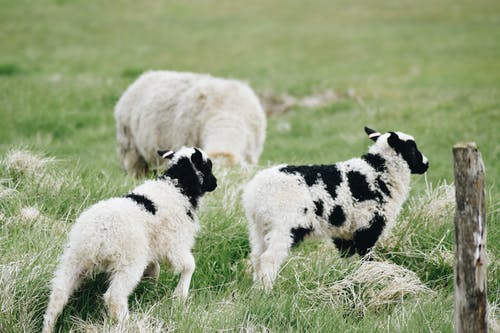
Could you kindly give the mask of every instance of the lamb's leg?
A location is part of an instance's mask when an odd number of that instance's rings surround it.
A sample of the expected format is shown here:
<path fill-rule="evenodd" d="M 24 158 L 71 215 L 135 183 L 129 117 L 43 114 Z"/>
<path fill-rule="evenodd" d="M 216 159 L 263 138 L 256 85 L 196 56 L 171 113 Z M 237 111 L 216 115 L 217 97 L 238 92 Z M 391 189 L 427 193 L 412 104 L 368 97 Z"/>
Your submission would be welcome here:
<path fill-rule="evenodd" d="M 339 238 L 332 238 L 332 240 L 335 245 L 339 251 L 341 257 L 345 258 L 354 255 L 356 252 L 356 248 L 353 240 L 346 240 Z"/>
<path fill-rule="evenodd" d="M 109 288 L 104 295 L 104 299 L 111 317 L 115 320 L 122 321 L 127 320 L 129 316 L 128 305 L 128 297 L 139 282 L 147 264 L 147 261 L 137 261 L 127 265 L 121 270 L 113 272 Z"/>
<path fill-rule="evenodd" d="M 249 229 L 249 233 L 251 250 L 251 261 L 253 268 L 253 279 L 254 283 L 258 283 L 258 272 L 260 272 L 260 257 L 265 249 L 264 239 L 264 235 L 257 229 L 256 224 L 250 223 Z"/>
<path fill-rule="evenodd" d="M 257 272 L 258 280 L 262 285 L 266 292 L 270 291 L 277 276 L 281 265 L 288 255 L 291 245 L 291 238 L 289 234 L 284 234 L 277 231 L 273 231 L 266 235 L 266 242 L 267 248 L 261 256 L 260 259 L 260 271 Z"/>
<path fill-rule="evenodd" d="M 187 298 L 191 279 L 193 273 L 195 269 L 195 261 L 193 256 L 190 250 L 184 249 L 176 252 L 175 258 L 171 257 L 168 258 L 174 270 L 181 273 L 180 279 L 176 288 L 174 292 L 174 298 L 182 299 L 183 300 Z"/>
<path fill-rule="evenodd" d="M 153 281 L 158 281 L 159 276 L 160 272 L 160 266 L 158 262 L 157 261 L 153 261 L 148 265 L 143 273 L 142 278 L 144 279 L 149 278 L 155 280 Z"/>
<path fill-rule="evenodd" d="M 356 251 L 362 256 L 365 256 L 374 246 L 379 238 L 386 224 L 386 218 L 382 215 L 376 213 L 373 217 L 370 222 L 370 226 L 368 228 L 356 231 L 354 234 L 354 243 L 356 247 Z"/>
<path fill-rule="evenodd" d="M 83 268 L 67 259 L 62 260 L 52 282 L 52 289 L 47 309 L 45 314 L 42 332 L 47 333 L 52 332 L 57 319 L 63 308 L 71 295 L 78 286 L 81 279 Z"/>

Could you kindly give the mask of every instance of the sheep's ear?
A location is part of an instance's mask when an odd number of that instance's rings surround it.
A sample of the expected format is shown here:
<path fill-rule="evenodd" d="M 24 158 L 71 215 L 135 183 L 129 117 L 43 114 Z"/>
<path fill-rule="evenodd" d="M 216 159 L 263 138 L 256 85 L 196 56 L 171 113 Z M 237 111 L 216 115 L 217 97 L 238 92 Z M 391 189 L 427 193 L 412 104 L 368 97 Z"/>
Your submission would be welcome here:
<path fill-rule="evenodd" d="M 378 132 L 365 126 L 364 129 L 369 138 L 375 141 L 380 137 L 381 133 Z"/>
<path fill-rule="evenodd" d="M 194 164 L 197 168 L 201 166 L 203 163 L 203 156 L 200 150 L 195 147 L 194 148 L 195 152 L 191 157 L 191 159 Z"/>
<path fill-rule="evenodd" d="M 170 159 L 174 156 L 175 152 L 170 150 L 158 150 L 157 152 L 160 157 L 164 159 Z"/>

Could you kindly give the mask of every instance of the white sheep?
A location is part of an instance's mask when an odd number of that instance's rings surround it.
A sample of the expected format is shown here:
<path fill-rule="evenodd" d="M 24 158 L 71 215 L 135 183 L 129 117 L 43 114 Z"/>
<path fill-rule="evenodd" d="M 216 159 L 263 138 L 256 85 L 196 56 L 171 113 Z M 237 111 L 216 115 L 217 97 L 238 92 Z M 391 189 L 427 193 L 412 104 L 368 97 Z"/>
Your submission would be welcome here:
<path fill-rule="evenodd" d="M 200 226 L 195 211 L 199 199 L 206 192 L 213 191 L 217 186 L 216 179 L 212 173 L 212 164 L 205 153 L 196 148 L 183 148 L 176 152 L 157 151 L 165 159 L 171 159 L 170 166 L 167 171 L 156 180 L 149 180 L 134 189 L 127 195 L 98 202 L 86 210 L 79 216 L 71 230 L 68 244 L 61 258 L 52 283 L 52 290 L 44 319 L 43 332 L 51 332 L 58 316 L 72 293 L 78 286 L 84 276 L 89 276 L 96 272 L 104 271 L 110 273 L 110 285 L 104 296 L 105 302 L 112 319 L 123 320 L 128 318 L 128 297 L 144 275 L 157 279 L 159 274 L 159 262 L 166 261 L 181 275 L 179 282 L 174 292 L 174 296 L 183 299 L 187 297 L 192 274 L 195 268 L 195 261 L 191 252 Z"/>
<path fill-rule="evenodd" d="M 402 205 L 409 191 L 411 173 L 422 174 L 428 169 L 428 159 L 420 153 L 412 136 L 399 132 L 390 132 L 382 135 L 368 128 L 364 129 L 375 143 L 364 156 L 331 165 L 280 165 L 262 170 L 246 185 L 243 195 L 243 204 L 249 224 L 251 251 L 251 259 L 254 269 L 254 284 L 270 291 L 281 264 L 287 257 L 291 247 L 299 242 L 306 236 L 321 238 L 331 238 L 343 255 L 351 255 L 357 252 L 363 256 L 371 249 L 382 234 L 386 234 L 393 226 Z"/>
<path fill-rule="evenodd" d="M 116 105 L 115 114 L 119 152 L 122 167 L 129 173 L 139 176 L 158 165 L 155 147 L 169 147 L 174 150 L 184 146 L 199 146 L 212 158 L 222 159 L 224 164 L 239 164 L 243 166 L 257 163 L 265 142 L 266 116 L 257 96 L 247 84 L 240 81 L 217 78 L 203 74 L 169 71 L 148 71 L 141 75 L 134 83 L 129 86 Z"/>

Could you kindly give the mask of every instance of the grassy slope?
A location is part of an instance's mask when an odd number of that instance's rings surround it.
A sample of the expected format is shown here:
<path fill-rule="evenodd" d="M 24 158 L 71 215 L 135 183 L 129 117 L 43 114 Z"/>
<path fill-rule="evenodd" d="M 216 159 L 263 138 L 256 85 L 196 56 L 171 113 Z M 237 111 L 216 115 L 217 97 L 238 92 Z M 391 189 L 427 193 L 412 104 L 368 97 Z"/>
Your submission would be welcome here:
<path fill-rule="evenodd" d="M 433 184 L 452 181 L 451 145 L 460 140 L 476 140 L 485 159 L 490 197 L 488 247 L 494 258 L 499 258 L 498 205 L 500 194 L 495 188 L 500 178 L 499 111 L 500 83 L 500 5 L 494 1 L 421 1 L 417 3 L 396 1 L 336 1 L 315 1 L 307 4 L 297 1 L 264 1 L 248 3 L 228 1 L 173 2 L 153 1 L 142 2 L 52 1 L 1 1 L 0 19 L 0 155 L 2 159 L 9 148 L 24 145 L 60 159 L 54 172 L 65 183 L 59 191 L 52 191 L 38 179 L 9 172 L 2 166 L 0 179 L 10 179 L 10 185 L 17 188 L 20 194 L 0 201 L 2 218 L 0 251 L 3 278 L 12 276 L 12 304 L 2 298 L 0 330 L 16 332 L 39 327 L 47 296 L 47 284 L 64 241 L 65 231 L 82 207 L 108 196 L 124 193 L 135 182 L 120 173 L 116 156 L 112 107 L 121 93 L 140 71 L 152 68 L 198 71 L 248 80 L 256 90 L 271 90 L 302 95 L 331 88 L 343 94 L 353 88 L 359 99 L 347 98 L 331 106 L 315 110 L 299 109 L 269 120 L 268 138 L 260 165 L 285 161 L 300 163 L 326 163 L 362 153 L 369 144 L 360 129 L 366 124 L 381 130 L 401 129 L 414 135 L 431 162 L 427 180 Z M 242 177 L 227 177 L 229 196 L 221 191 L 208 199 L 202 216 L 205 226 L 196 248 L 198 267 L 193 280 L 193 299 L 185 308 L 172 306 L 169 297 L 177 277 L 163 271 L 158 289 L 142 283 L 130 304 L 140 314 L 152 309 L 151 316 L 178 330 L 252 327 L 256 329 L 289 330 L 387 331 L 452 330 L 448 320 L 452 314 L 451 266 L 445 255 L 452 251 L 452 211 L 433 219 L 417 214 L 427 207 L 407 207 L 400 220 L 410 223 L 409 229 L 394 231 L 401 241 L 394 246 L 381 246 L 380 255 L 416 272 L 425 283 L 436 291 L 436 295 L 410 299 L 391 307 L 368 312 L 360 319 L 358 310 L 326 304 L 315 289 L 341 279 L 358 266 L 357 258 L 341 261 L 330 247 L 309 242 L 293 253 L 313 260 L 291 261 L 270 298 L 252 290 L 246 262 L 248 250 L 243 214 L 237 204 L 229 203 L 230 209 L 219 209 L 220 202 L 237 201 L 236 184 Z M 103 303 L 95 307 L 95 293 L 103 288 L 98 282 L 83 289 L 63 314 L 63 328 L 74 325 L 69 316 L 99 320 Z M 30 224 L 18 217 L 24 206 L 37 206 L 50 222 Z M 499 288 L 497 279 L 490 275 L 489 301 L 498 304 Z M 413 197 L 425 198 L 425 179 L 415 176 Z M 4 273 L 16 266 L 11 276 Z M 328 261 L 321 262 L 326 250 Z M 297 287 L 296 274 L 302 282 Z"/>

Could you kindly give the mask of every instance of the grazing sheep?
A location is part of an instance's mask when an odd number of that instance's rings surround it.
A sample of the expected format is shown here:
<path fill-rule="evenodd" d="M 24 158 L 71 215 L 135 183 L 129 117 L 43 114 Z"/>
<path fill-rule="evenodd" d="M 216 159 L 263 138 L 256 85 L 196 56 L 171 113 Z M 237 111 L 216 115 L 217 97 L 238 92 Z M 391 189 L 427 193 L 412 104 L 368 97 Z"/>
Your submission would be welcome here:
<path fill-rule="evenodd" d="M 365 127 L 366 132 L 375 143 L 364 156 L 331 165 L 281 165 L 262 170 L 246 185 L 243 195 L 243 204 L 249 224 L 252 263 L 254 268 L 254 282 L 267 290 L 271 289 L 281 264 L 288 255 L 290 248 L 307 236 L 319 238 L 331 238 L 343 255 L 352 255 L 356 252 L 363 256 L 371 249 L 382 234 L 388 232 L 392 227 L 409 191 L 411 173 L 422 174 L 428 169 L 428 161 L 418 150 L 412 136 L 399 132 L 392 132 L 381 134 Z"/>
<path fill-rule="evenodd" d="M 173 296 L 187 298 L 191 277 L 195 268 L 195 262 L 191 252 L 199 226 L 195 211 L 199 199 L 204 193 L 213 191 L 217 186 L 216 179 L 212 173 L 212 164 L 205 153 L 195 148 L 183 148 L 176 152 L 157 151 L 162 158 L 171 160 L 169 169 L 156 180 L 149 180 L 137 187 L 125 196 L 101 201 L 84 211 L 76 221 L 70 233 L 68 244 L 61 258 L 52 283 L 52 290 L 44 321 L 43 332 L 51 332 L 59 315 L 70 296 L 84 276 L 88 276 L 95 272 L 104 271 L 110 273 L 110 285 L 104 296 L 105 302 L 112 318 L 122 320 L 128 318 L 128 304 L 127 299 L 143 276 L 158 278 L 159 272 L 159 261 L 167 261 L 181 276 Z"/>
<path fill-rule="evenodd" d="M 115 116 L 121 166 L 129 173 L 140 176 L 158 164 L 155 147 L 170 147 L 175 150 L 183 146 L 199 146 L 212 158 L 220 158 L 226 164 L 232 165 L 236 163 L 241 165 L 256 164 L 262 151 L 265 138 L 266 118 L 258 98 L 248 85 L 240 81 L 215 78 L 209 75 L 168 71 L 148 71 L 139 77 L 122 95 L 115 108 Z"/>

